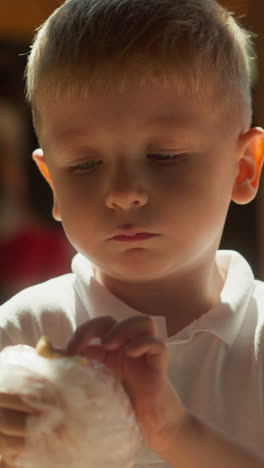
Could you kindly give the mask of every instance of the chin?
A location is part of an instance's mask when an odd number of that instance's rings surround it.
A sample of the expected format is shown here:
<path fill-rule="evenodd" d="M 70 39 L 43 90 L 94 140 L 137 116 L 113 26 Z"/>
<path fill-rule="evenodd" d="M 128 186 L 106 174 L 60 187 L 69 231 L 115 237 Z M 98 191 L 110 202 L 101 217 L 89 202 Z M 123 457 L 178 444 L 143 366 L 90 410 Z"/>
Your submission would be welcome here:
<path fill-rule="evenodd" d="M 154 281 L 162 278 L 168 274 L 168 268 L 165 267 L 165 265 L 161 265 L 160 262 L 148 261 L 140 261 L 136 258 L 135 261 L 128 261 L 116 264 L 112 264 L 111 270 L 109 274 L 119 280 L 125 282 L 137 283 Z"/>

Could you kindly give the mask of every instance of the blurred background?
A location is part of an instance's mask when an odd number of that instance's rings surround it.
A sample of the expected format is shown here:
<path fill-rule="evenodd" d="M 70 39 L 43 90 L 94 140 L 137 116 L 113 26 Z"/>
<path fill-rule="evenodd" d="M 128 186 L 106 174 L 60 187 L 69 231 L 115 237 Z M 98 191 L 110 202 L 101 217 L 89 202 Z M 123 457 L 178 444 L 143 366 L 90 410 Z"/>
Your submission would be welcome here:
<path fill-rule="evenodd" d="M 26 62 L 26 58 L 35 30 L 62 1 L 58 0 L 1 0 L 0 31 L 0 202 L 0 304 L 23 288 L 69 271 L 73 251 L 65 237 L 60 224 L 54 222 L 51 216 L 51 194 L 47 185 L 38 173 L 31 159 L 31 152 L 38 145 L 32 127 L 30 109 L 25 105 L 23 75 Z M 264 208 L 263 181 L 262 181 L 258 197 L 253 203 L 242 207 L 232 204 L 229 213 L 221 247 L 240 251 L 248 260 L 259 278 L 264 279 L 264 217 L 262 213 Z M 264 77 L 264 29 L 263 25 L 264 11 L 264 0 L 221 0 L 222 4 L 228 7 L 240 20 L 243 25 L 256 33 L 256 46 L 259 59 L 257 82 L 253 90 L 254 110 L 254 125 L 264 126 L 264 85 L 261 77 Z"/>

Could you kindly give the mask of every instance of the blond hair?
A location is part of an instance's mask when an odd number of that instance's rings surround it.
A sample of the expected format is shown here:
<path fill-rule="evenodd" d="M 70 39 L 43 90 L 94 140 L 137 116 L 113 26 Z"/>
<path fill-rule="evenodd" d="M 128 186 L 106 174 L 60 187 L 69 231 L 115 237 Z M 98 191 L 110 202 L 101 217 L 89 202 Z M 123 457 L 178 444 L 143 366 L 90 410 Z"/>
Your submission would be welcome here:
<path fill-rule="evenodd" d="M 251 117 L 252 43 L 250 34 L 237 23 L 232 15 L 214 0 L 66 0 L 47 20 L 38 30 L 29 57 L 26 71 L 27 89 L 27 99 L 35 105 L 38 95 L 50 92 L 83 92 L 93 86 L 109 86 L 118 80 L 124 87 L 132 78 L 145 83 L 152 77 L 164 77 L 173 72 L 198 90 L 206 87 L 207 75 L 215 77 L 223 98 L 235 101 L 239 108 L 239 112 L 244 114 L 248 121 Z"/>

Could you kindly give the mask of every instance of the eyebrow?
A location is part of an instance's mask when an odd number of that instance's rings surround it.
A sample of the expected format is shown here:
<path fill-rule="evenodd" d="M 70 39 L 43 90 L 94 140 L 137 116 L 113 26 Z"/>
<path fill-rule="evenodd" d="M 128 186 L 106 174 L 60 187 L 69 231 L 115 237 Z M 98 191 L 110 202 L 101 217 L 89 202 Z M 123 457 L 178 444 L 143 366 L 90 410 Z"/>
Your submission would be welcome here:
<path fill-rule="evenodd" d="M 193 128 L 194 122 L 194 118 L 191 118 L 190 115 L 181 112 L 179 115 L 171 114 L 158 115 L 140 124 L 140 128 L 145 130 L 150 129 L 159 128 L 157 127 L 164 128 L 170 130 L 172 127 L 181 130 L 185 129 L 188 131 Z M 88 125 L 79 128 L 77 127 L 69 127 L 59 132 L 58 136 L 58 140 L 68 140 L 74 137 L 82 136 L 88 133 L 93 135 L 94 131 L 93 128 Z"/>
<path fill-rule="evenodd" d="M 182 113 L 178 116 L 174 115 L 176 114 L 170 115 L 160 115 L 155 117 L 150 120 L 145 122 L 144 127 L 163 126 L 171 126 L 180 127 L 187 126 L 189 127 L 193 125 L 194 119 L 189 116 L 191 115 L 182 114 Z"/>

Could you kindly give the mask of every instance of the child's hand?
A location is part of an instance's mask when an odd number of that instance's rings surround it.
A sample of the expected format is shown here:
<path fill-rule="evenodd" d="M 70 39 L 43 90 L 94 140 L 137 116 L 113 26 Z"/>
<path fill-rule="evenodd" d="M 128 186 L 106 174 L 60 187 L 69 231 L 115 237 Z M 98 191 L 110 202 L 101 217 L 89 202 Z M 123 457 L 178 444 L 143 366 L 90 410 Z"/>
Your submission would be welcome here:
<path fill-rule="evenodd" d="M 167 375 L 168 359 L 166 346 L 162 340 L 158 338 L 154 323 L 148 316 L 136 316 L 118 323 L 112 317 L 102 317 L 91 320 L 79 327 L 70 341 L 66 351 L 70 355 L 78 354 L 101 361 L 119 376 L 130 398 L 139 424 L 147 445 L 154 450 L 159 453 L 166 441 L 166 433 L 180 425 L 184 418 L 186 412 L 169 382 Z M 101 338 L 102 345 L 89 344 L 95 338 Z"/>
<path fill-rule="evenodd" d="M 11 467 L 16 458 L 20 455 L 24 447 L 26 420 L 27 416 L 33 412 L 34 410 L 29 407 L 16 395 L 5 393 L 0 393 L 0 451 L 1 461 L 0 466 L 6 466 Z"/>

